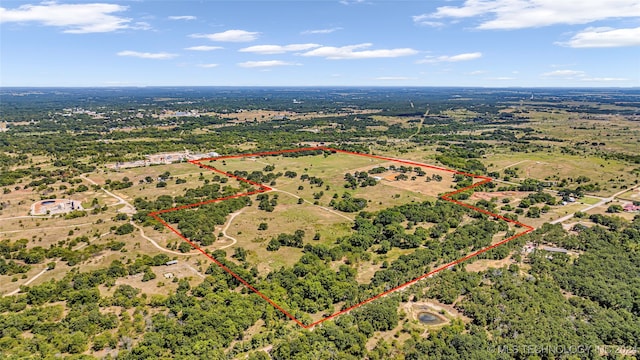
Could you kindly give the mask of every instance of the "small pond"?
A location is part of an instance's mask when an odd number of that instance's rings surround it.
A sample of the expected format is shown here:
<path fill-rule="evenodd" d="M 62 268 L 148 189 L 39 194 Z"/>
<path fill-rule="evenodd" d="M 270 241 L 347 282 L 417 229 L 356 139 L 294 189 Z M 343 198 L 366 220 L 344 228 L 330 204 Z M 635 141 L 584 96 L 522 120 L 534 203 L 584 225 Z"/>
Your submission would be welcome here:
<path fill-rule="evenodd" d="M 446 322 L 446 320 L 440 316 L 433 313 L 427 312 L 422 312 L 418 314 L 418 319 L 422 324 L 429 325 L 437 325 Z"/>

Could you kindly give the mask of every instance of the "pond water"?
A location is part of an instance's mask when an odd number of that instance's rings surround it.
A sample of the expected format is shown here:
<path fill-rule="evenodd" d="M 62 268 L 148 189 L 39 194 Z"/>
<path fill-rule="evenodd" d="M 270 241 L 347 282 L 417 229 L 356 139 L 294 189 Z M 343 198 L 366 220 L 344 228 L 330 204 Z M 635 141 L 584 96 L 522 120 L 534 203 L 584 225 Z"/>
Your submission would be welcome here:
<path fill-rule="evenodd" d="M 428 312 L 422 312 L 418 314 L 418 319 L 422 324 L 431 325 L 435 325 L 444 323 L 445 321 L 441 316 Z"/>
<path fill-rule="evenodd" d="M 53 200 L 46 200 L 48 201 L 44 201 L 40 204 L 45 205 L 50 205 L 55 203 L 57 201 Z"/>

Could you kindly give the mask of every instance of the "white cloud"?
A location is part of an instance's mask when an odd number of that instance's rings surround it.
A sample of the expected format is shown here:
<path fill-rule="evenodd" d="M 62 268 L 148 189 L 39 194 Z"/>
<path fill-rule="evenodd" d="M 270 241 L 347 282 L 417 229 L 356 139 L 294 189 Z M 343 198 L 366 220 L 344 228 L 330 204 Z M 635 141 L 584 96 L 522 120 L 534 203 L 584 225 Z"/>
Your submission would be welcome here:
<path fill-rule="evenodd" d="M 584 71 L 574 70 L 554 70 L 556 71 L 546 72 L 548 73 L 543 73 L 542 76 L 547 77 L 556 77 L 572 79 L 578 77 L 582 77 L 586 76 Z"/>
<path fill-rule="evenodd" d="M 142 52 L 127 50 L 125 51 L 121 51 L 116 54 L 119 56 L 124 56 L 141 58 L 146 59 L 160 59 L 162 60 L 167 59 L 171 59 L 178 56 L 177 54 L 168 53 L 164 52 L 156 53 Z"/>
<path fill-rule="evenodd" d="M 248 52 L 262 54 L 279 54 L 287 52 L 298 51 L 303 51 L 319 47 L 322 45 L 309 43 L 310 44 L 301 44 L 279 45 L 258 45 L 240 49 L 239 52 Z"/>
<path fill-rule="evenodd" d="M 341 0 L 338 2 L 344 5 L 348 5 L 359 4 L 365 3 L 365 0 Z"/>
<path fill-rule="evenodd" d="M 413 17 L 414 21 L 420 25 L 424 26 L 437 27 L 441 27 L 445 26 L 445 22 L 429 20 L 425 18 L 422 18 L 426 15 L 422 15 L 420 16 L 415 16 Z"/>
<path fill-rule="evenodd" d="M 578 33 L 569 40 L 570 41 L 555 43 L 558 45 L 566 46 L 574 48 L 606 48 L 615 47 L 640 46 L 640 27 L 634 28 L 626 28 L 616 29 L 605 27 L 600 27 L 598 28 L 588 28 Z"/>
<path fill-rule="evenodd" d="M 219 64 L 211 63 L 209 64 L 199 64 L 196 66 L 203 68 L 213 68 L 219 66 Z"/>
<path fill-rule="evenodd" d="M 301 65 L 301 64 L 282 61 L 280 60 L 269 60 L 267 61 L 245 61 L 247 62 L 238 63 L 238 66 L 246 68 L 265 68 L 281 66 L 286 66 Z"/>
<path fill-rule="evenodd" d="M 563 80 L 576 80 L 584 82 L 614 82 L 626 81 L 630 80 L 626 78 L 608 77 L 593 77 L 589 76 L 586 72 L 578 70 L 557 70 L 541 74 L 543 77 L 560 79 Z"/>
<path fill-rule="evenodd" d="M 482 52 L 474 52 L 472 53 L 464 53 L 456 55 L 448 56 L 441 56 L 435 57 L 431 56 L 426 58 L 422 60 L 417 61 L 417 63 L 426 63 L 449 62 L 454 62 L 467 61 L 477 59 L 482 57 Z"/>
<path fill-rule="evenodd" d="M 149 23 L 145 22 L 136 22 L 135 24 L 129 27 L 128 28 L 136 30 L 151 30 L 152 28 L 152 27 Z"/>
<path fill-rule="evenodd" d="M 205 38 L 213 41 L 226 42 L 248 42 L 256 40 L 258 38 L 259 32 L 251 32 L 243 30 L 228 30 L 223 32 L 210 34 L 193 34 L 189 37 L 196 38 Z"/>
<path fill-rule="evenodd" d="M 368 48 L 373 45 L 369 43 L 364 43 L 362 44 L 352 45 L 340 47 L 335 47 L 325 46 L 300 54 L 303 56 L 313 56 L 322 57 L 333 60 L 340 59 L 357 59 L 380 58 L 392 58 L 413 55 L 419 51 L 409 48 L 384 49 L 368 50 L 359 50 Z"/>
<path fill-rule="evenodd" d="M 342 30 L 342 27 L 334 27 L 332 28 L 323 29 L 309 30 L 304 31 L 301 33 L 306 35 L 309 34 L 327 34 L 332 33 L 336 31 Z"/>
<path fill-rule="evenodd" d="M 587 77 L 580 80 L 587 82 L 612 82 L 627 81 L 630 79 L 624 78 L 602 77 L 598 78 L 593 78 Z"/>
<path fill-rule="evenodd" d="M 194 46 L 185 48 L 185 50 L 196 51 L 211 51 L 216 50 L 223 49 L 223 47 L 217 46 L 213 46 L 201 45 L 199 46 Z"/>
<path fill-rule="evenodd" d="M 557 24 L 583 24 L 601 20 L 615 18 L 636 17 L 640 16 L 640 2 L 636 0 L 505 0 L 466 0 L 462 6 L 448 6 L 438 7 L 435 13 L 413 16 L 414 22 L 419 24 L 437 19 L 450 18 L 457 19 L 461 18 L 482 17 L 482 21 L 478 29 L 516 29 L 546 26 Z M 491 19 L 484 20 L 487 16 Z"/>
<path fill-rule="evenodd" d="M 128 7 L 115 4 L 96 3 L 78 4 L 58 4 L 54 2 L 47 2 L 37 5 L 26 4 L 14 9 L 0 8 L 0 23 L 11 22 L 17 22 L 21 23 L 32 22 L 40 23 L 47 26 L 61 27 L 65 33 L 79 34 L 90 33 L 99 33 L 110 32 L 125 29 L 147 29 L 149 24 L 143 23 L 137 23 L 130 26 L 131 19 L 112 15 L 114 13 L 122 12 L 128 9 Z"/>
<path fill-rule="evenodd" d="M 186 15 L 182 15 L 180 16 L 169 16 L 168 19 L 173 20 L 188 20 L 186 21 L 192 20 L 196 20 L 197 18 L 196 16 Z"/>
<path fill-rule="evenodd" d="M 388 81 L 398 81 L 408 80 L 412 80 L 416 79 L 411 77 L 395 76 L 383 76 L 375 78 L 375 80 Z"/>

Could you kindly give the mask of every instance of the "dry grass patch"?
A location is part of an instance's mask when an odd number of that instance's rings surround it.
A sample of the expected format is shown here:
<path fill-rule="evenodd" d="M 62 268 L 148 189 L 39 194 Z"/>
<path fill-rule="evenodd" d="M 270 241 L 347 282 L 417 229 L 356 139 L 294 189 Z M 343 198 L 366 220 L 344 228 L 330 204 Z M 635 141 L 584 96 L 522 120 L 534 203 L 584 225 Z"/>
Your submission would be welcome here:
<path fill-rule="evenodd" d="M 480 259 L 472 262 L 468 262 L 464 264 L 465 270 L 469 272 L 479 272 L 487 270 L 491 268 L 495 269 L 499 269 L 514 263 L 510 256 L 506 258 L 499 260 Z"/>
<path fill-rule="evenodd" d="M 221 237 L 208 248 L 212 250 L 224 247 L 228 255 L 231 255 L 236 247 L 241 247 L 248 251 L 247 261 L 254 265 L 258 265 L 259 272 L 262 274 L 280 267 L 293 265 L 302 256 L 302 249 L 287 247 L 282 247 L 276 251 L 267 251 L 266 248 L 271 238 L 275 237 L 281 233 L 292 234 L 296 229 L 305 231 L 304 242 L 314 244 L 324 243 L 329 244 L 335 243 L 336 239 L 349 233 L 352 225 L 350 221 L 318 207 L 307 203 L 299 204 L 292 198 L 286 195 L 269 192 L 270 196 L 279 195 L 278 204 L 272 213 L 257 209 L 258 203 L 254 201 L 254 205 L 245 208 L 231 222 L 216 228 L 217 235 L 227 226 L 226 234 L 238 241 L 234 244 L 227 238 Z M 261 223 L 266 223 L 269 227 L 265 230 L 257 230 Z M 320 240 L 312 240 L 317 232 L 320 236 Z"/>

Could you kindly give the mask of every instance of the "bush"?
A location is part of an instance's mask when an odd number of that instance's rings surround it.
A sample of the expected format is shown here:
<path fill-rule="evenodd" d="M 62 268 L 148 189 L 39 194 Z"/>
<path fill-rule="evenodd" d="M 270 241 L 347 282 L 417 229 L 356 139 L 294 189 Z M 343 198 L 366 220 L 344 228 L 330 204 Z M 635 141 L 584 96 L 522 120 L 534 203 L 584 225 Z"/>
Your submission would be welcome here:
<path fill-rule="evenodd" d="M 615 204 L 616 205 L 612 205 L 607 208 L 607 213 L 618 213 L 623 211 L 623 207 L 621 205 Z"/>
<path fill-rule="evenodd" d="M 186 253 L 192 250 L 193 247 L 188 243 L 187 242 L 183 242 L 179 245 L 178 249 L 180 252 L 185 253 Z"/>
<path fill-rule="evenodd" d="M 365 208 L 367 204 L 366 199 L 360 198 L 353 198 L 346 194 L 341 201 L 337 202 L 334 201 L 332 206 L 337 210 L 350 213 L 357 212 Z"/>
<path fill-rule="evenodd" d="M 118 213 L 114 218 L 115 221 L 121 221 L 128 220 L 128 215 L 123 213 Z"/>
<path fill-rule="evenodd" d="M 64 219 L 67 220 L 82 217 L 87 216 L 87 211 L 75 210 L 68 213 L 64 216 Z"/>
<path fill-rule="evenodd" d="M 123 235 L 131 233 L 135 230 L 134 226 L 128 223 L 126 223 L 116 228 L 115 233 L 117 235 Z"/>

